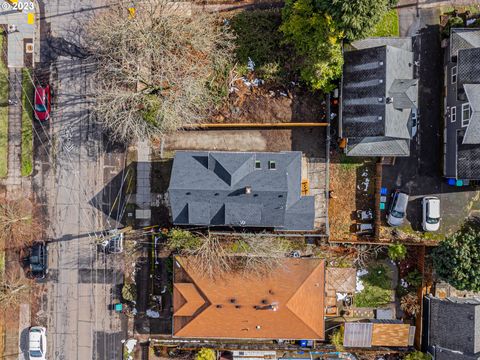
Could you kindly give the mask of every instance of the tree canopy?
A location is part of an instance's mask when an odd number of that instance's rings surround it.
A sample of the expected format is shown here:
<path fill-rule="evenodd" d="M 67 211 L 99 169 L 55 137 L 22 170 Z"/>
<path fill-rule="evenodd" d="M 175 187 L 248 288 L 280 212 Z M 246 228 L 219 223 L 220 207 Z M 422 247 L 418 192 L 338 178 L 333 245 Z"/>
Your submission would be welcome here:
<path fill-rule="evenodd" d="M 287 0 L 283 12 L 283 22 L 280 28 L 284 35 L 285 41 L 292 44 L 295 48 L 298 54 L 304 57 L 301 72 L 301 77 L 305 81 L 314 89 L 326 91 L 331 91 L 334 87 L 331 82 L 341 76 L 343 60 L 341 45 L 342 32 L 337 29 L 336 25 L 331 16 L 317 9 L 314 0 Z"/>
<path fill-rule="evenodd" d="M 440 245 L 433 252 L 433 261 L 436 272 L 442 279 L 446 281 L 459 290 L 480 291 L 480 233 L 477 226 L 469 223 L 458 232 L 442 241 Z"/>
<path fill-rule="evenodd" d="M 386 12 L 391 4 L 389 0 L 351 0 L 347 1 L 343 0 L 316 0 L 316 8 L 322 12 L 331 16 L 337 27 L 343 34 L 346 40 L 351 41 L 368 36 L 368 35 Z"/>
<path fill-rule="evenodd" d="M 227 95 L 228 83 L 228 69 L 233 59 L 233 36 L 227 26 L 222 25 L 217 17 L 203 11 L 193 12 L 190 17 L 187 11 L 166 0 L 144 0 L 133 14 L 128 11 L 129 3 L 120 3 L 103 12 L 99 12 L 90 22 L 86 32 L 85 45 L 95 65 L 95 82 L 93 92 L 95 100 L 93 107 L 94 113 L 110 132 L 111 136 L 120 141 L 142 138 L 153 138 L 165 132 L 175 130 L 187 124 L 194 124 L 200 122 L 214 105 L 221 92 Z"/>

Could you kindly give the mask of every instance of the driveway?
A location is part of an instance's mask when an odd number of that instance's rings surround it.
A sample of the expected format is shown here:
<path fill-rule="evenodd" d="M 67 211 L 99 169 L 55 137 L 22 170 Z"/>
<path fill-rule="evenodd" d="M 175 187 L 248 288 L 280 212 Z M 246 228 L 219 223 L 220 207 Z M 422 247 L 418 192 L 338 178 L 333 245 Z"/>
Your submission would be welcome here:
<path fill-rule="evenodd" d="M 441 174 L 443 157 L 442 136 L 443 121 L 441 111 L 443 77 L 442 52 L 438 26 L 428 26 L 420 31 L 419 35 L 415 39 L 415 54 L 420 63 L 419 80 L 419 130 L 411 145 L 411 156 L 407 158 L 396 158 L 394 166 L 383 166 L 383 186 L 390 190 L 399 189 L 411 195 L 407 212 L 407 224 L 399 228 L 408 234 L 418 238 L 439 239 L 456 231 L 462 223 L 462 219 L 468 217 L 478 204 L 479 193 L 475 189 L 467 187 L 457 188 L 448 185 Z M 439 197 L 441 201 L 441 230 L 436 234 L 425 234 L 421 232 L 421 198 L 427 195 L 431 195 Z"/>

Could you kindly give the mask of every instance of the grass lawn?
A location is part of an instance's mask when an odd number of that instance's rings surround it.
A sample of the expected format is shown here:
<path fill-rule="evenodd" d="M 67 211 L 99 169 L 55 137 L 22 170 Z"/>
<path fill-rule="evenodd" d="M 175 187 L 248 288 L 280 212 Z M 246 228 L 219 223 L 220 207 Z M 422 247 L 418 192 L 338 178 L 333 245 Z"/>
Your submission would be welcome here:
<path fill-rule="evenodd" d="M 32 108 L 34 92 L 34 87 L 31 81 L 31 77 L 28 69 L 23 69 L 23 87 L 24 91 L 22 93 L 22 136 L 21 169 L 21 175 L 26 176 L 30 175 L 32 171 L 33 153 L 33 108 Z"/>
<path fill-rule="evenodd" d="M 388 304 L 392 301 L 393 290 L 391 289 L 392 285 L 392 272 L 390 268 L 382 264 L 373 265 L 368 268 L 368 273 L 361 278 L 364 285 L 364 289 L 354 297 L 354 305 L 357 307 L 377 307 Z"/>
<path fill-rule="evenodd" d="M 371 36 L 378 37 L 399 36 L 399 22 L 397 10 L 393 9 L 393 10 L 388 11 L 376 26 Z"/>
<path fill-rule="evenodd" d="M 8 105 L 7 107 L 8 99 L 8 70 L 6 66 L 3 61 L 3 56 L 0 60 L 0 177 L 7 177 L 8 149 Z M 5 38 L 3 32 L 0 32 L 0 49 L 2 49 L 4 44 L 3 43 Z"/>

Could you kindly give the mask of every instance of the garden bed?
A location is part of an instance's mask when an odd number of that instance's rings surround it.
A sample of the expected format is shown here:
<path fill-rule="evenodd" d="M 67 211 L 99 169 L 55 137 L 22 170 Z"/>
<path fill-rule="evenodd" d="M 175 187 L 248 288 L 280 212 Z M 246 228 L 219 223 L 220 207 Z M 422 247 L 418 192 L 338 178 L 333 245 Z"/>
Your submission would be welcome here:
<path fill-rule="evenodd" d="M 336 152 L 332 154 L 330 164 L 330 192 L 329 209 L 330 239 L 333 241 L 347 241 L 358 240 L 355 231 L 355 214 L 356 210 L 374 210 L 374 189 L 375 167 L 375 159 L 368 159 L 349 157 Z"/>

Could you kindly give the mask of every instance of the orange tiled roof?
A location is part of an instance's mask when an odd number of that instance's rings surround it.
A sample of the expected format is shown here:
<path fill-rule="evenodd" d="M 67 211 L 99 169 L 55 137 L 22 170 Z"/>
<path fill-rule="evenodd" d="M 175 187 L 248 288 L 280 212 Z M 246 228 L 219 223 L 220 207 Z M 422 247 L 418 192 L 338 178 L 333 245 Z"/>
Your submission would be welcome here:
<path fill-rule="evenodd" d="M 194 263 L 185 258 L 177 257 L 174 267 L 177 273 L 181 268 L 184 273 L 180 276 L 175 275 L 174 300 L 174 336 L 181 337 L 244 338 L 271 339 L 324 339 L 324 293 L 325 269 L 323 260 L 313 259 L 285 259 L 282 266 L 267 276 L 259 277 L 252 276 L 246 277 L 236 273 L 229 274 L 225 278 L 212 280 L 194 269 Z"/>

